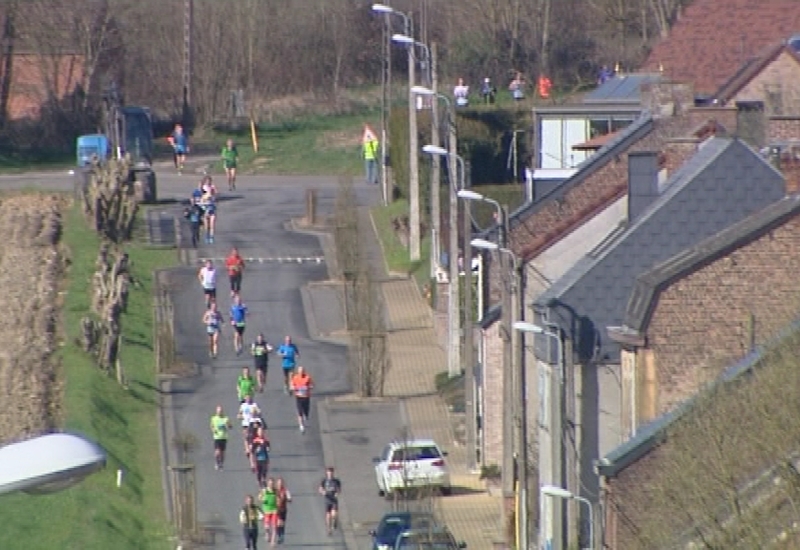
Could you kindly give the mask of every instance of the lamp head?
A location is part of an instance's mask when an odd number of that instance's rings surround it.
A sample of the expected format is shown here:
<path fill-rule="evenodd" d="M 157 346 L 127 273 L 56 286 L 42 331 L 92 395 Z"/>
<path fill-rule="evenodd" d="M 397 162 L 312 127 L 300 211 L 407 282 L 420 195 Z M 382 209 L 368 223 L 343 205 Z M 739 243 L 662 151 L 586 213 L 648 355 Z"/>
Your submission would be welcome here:
<path fill-rule="evenodd" d="M 417 95 L 428 96 L 432 96 L 437 93 L 430 89 L 423 86 L 414 86 L 411 88 L 411 92 Z"/>
<path fill-rule="evenodd" d="M 513 323 L 513 328 L 521 332 L 527 332 L 531 333 L 540 334 L 544 332 L 544 329 L 541 327 L 532 323 L 522 321 L 518 321 Z"/>
<path fill-rule="evenodd" d="M 476 192 L 465 189 L 462 189 L 457 192 L 458 199 L 459 198 L 466 200 L 476 201 L 480 201 L 484 200 L 484 196 Z"/>
<path fill-rule="evenodd" d="M 477 238 L 470 241 L 470 245 L 474 248 L 485 250 L 497 250 L 499 247 L 499 245 L 490 241 L 483 239 Z"/>
<path fill-rule="evenodd" d="M 574 498 L 574 494 L 563 488 L 551 485 L 545 485 L 540 488 L 541 493 L 546 495 L 555 497 L 559 498 L 570 499 Z"/>
<path fill-rule="evenodd" d="M 394 34 L 391 39 L 394 42 L 401 44 L 414 44 L 415 40 L 407 35 L 401 34 Z"/>
<path fill-rule="evenodd" d="M 429 144 L 424 146 L 423 146 L 422 150 L 427 154 L 438 156 L 448 156 L 448 151 L 442 147 Z"/>
<path fill-rule="evenodd" d="M 383 4 L 377 3 L 376 3 L 371 6 L 372 11 L 379 13 L 394 13 L 395 10 L 391 7 Z"/>

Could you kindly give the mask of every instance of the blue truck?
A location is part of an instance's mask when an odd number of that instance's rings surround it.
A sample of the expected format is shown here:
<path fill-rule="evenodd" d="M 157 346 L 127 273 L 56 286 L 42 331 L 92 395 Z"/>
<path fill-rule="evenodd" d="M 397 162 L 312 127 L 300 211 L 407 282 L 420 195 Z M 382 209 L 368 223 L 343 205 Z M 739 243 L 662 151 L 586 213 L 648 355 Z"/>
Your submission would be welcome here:
<path fill-rule="evenodd" d="M 87 185 L 92 164 L 95 159 L 102 164 L 113 158 L 117 160 L 129 154 L 131 161 L 131 166 L 127 181 L 133 185 L 136 194 L 142 203 L 155 203 L 157 199 L 156 177 L 153 168 L 153 132 L 151 115 L 147 107 L 121 106 L 121 98 L 113 86 L 104 97 L 104 133 L 84 135 L 77 138 L 76 147 L 77 173 L 81 179 L 83 185 Z"/>

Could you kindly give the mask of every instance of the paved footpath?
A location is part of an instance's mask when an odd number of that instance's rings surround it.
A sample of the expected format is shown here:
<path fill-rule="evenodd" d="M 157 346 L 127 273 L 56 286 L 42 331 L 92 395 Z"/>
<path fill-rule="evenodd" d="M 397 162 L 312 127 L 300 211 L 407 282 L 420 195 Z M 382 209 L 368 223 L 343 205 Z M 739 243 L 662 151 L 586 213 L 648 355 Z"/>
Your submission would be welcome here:
<path fill-rule="evenodd" d="M 243 544 L 237 517 L 245 495 L 257 493 L 257 487 L 243 452 L 240 430 L 233 430 L 224 471 L 215 472 L 208 421 L 216 404 L 221 404 L 232 418 L 238 407 L 234 383 L 243 366 L 250 366 L 252 361 L 245 353 L 240 358 L 234 354 L 230 327 L 223 331 L 220 356 L 215 360 L 208 359 L 204 327 L 201 322 L 204 307 L 202 294 L 195 277 L 201 257 L 223 259 L 234 245 L 248 261 L 241 295 L 249 310 L 246 344 L 262 331 L 274 346 L 287 334 L 293 337 L 301 352 L 301 362 L 315 379 L 317 399 L 348 391 L 345 348 L 309 339 L 300 288 L 310 282 L 327 278 L 325 253 L 317 237 L 290 231 L 285 227 L 290 218 L 304 215 L 304 188 L 318 187 L 321 207 L 330 206 L 336 194 L 336 183 L 317 179 L 240 177 L 236 193 L 224 193 L 220 204 L 216 244 L 202 246 L 197 255 L 189 255 L 192 266 L 171 272 L 178 353 L 183 358 L 200 366 L 196 376 L 173 381 L 171 407 L 178 436 L 194 435 L 200 443 L 190 458 L 197 468 L 198 519 L 208 534 L 209 545 L 216 549 L 241 549 Z M 258 395 L 256 401 L 266 413 L 272 445 L 271 475 L 284 477 L 294 497 L 289 512 L 285 547 L 292 548 L 344 548 L 341 532 L 329 538 L 324 530 L 324 504 L 317 491 L 325 466 L 319 432 L 319 420 L 313 413 L 309 430 L 302 435 L 297 428 L 293 399 L 283 394 L 279 361 L 272 357 L 266 393 Z M 218 296 L 223 314 L 228 313 L 227 277 L 220 276 Z M 192 191 L 188 183 L 185 193 Z"/>
<path fill-rule="evenodd" d="M 389 440 L 409 435 L 416 437 L 432 437 L 448 452 L 453 484 L 453 495 L 439 498 L 432 502 L 416 502 L 399 504 L 412 509 L 433 511 L 470 548 L 482 550 L 500 546 L 500 500 L 489 495 L 476 474 L 466 471 L 466 451 L 456 444 L 447 407 L 436 391 L 433 376 L 446 369 L 446 355 L 437 340 L 431 311 L 422 297 L 415 282 L 406 278 L 391 278 L 386 272 L 381 249 L 374 232 L 362 232 L 364 252 L 369 258 L 374 277 L 381 282 L 387 331 L 388 356 L 391 364 L 386 381 L 384 399 L 362 402 L 351 397 L 331 397 L 319 403 L 323 445 L 327 461 L 337 466 L 345 487 L 354 487 L 357 496 L 344 498 L 342 514 L 348 548 L 370 548 L 368 532 L 393 505 L 378 496 L 372 460 Z M 329 312 L 317 325 L 317 336 L 326 339 L 345 330 L 341 316 L 336 318 L 341 297 L 336 298 L 331 285 L 311 285 L 305 290 L 311 311 Z M 367 227 L 371 222 L 365 210 L 361 215 Z"/>

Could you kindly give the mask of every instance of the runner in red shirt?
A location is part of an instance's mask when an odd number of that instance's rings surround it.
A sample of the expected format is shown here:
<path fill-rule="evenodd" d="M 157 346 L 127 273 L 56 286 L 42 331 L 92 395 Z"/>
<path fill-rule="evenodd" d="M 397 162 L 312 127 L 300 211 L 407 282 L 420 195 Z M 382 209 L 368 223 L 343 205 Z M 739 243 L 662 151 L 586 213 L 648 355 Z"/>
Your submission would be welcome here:
<path fill-rule="evenodd" d="M 230 281 L 231 291 L 231 297 L 232 297 L 240 293 L 243 273 L 245 266 L 244 260 L 239 253 L 237 248 L 233 247 L 230 252 L 225 261 L 225 263 Z"/>

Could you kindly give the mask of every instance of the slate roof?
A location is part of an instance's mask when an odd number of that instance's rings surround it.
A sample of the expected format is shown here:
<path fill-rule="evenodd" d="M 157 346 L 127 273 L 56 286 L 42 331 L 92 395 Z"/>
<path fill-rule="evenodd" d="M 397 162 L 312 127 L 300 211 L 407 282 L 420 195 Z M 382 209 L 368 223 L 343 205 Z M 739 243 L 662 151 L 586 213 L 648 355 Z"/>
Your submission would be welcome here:
<path fill-rule="evenodd" d="M 745 62 L 739 70 L 714 94 L 714 98 L 724 105 L 731 99 L 745 87 L 767 67 L 785 53 L 800 64 L 800 57 L 796 51 L 784 42 L 781 42 L 774 45 L 769 48 L 759 56 L 752 58 Z"/>
<path fill-rule="evenodd" d="M 649 73 L 632 73 L 628 74 L 616 75 L 586 95 L 583 99 L 583 103 L 589 104 L 602 103 L 630 103 L 639 104 L 641 101 L 641 91 L 642 85 L 659 82 L 662 79 L 660 73 L 653 74 Z"/>
<path fill-rule="evenodd" d="M 577 167 L 577 172 L 536 202 L 523 205 L 509 216 L 509 225 L 512 232 L 528 218 L 546 207 L 549 202 L 562 199 L 573 188 L 583 183 L 586 179 L 615 158 L 616 156 L 625 152 L 635 143 L 652 131 L 654 127 L 654 121 L 649 111 L 644 111 L 635 121 L 616 133 L 612 139 L 599 149 L 596 153 L 585 160 Z"/>
<path fill-rule="evenodd" d="M 606 327 L 622 325 L 625 309 L 637 276 L 678 253 L 715 234 L 783 197 L 785 193 L 783 176 L 742 141 L 711 137 L 664 185 L 662 194 L 636 219 L 579 261 L 536 300 L 534 307 L 539 310 L 549 308 L 551 321 L 559 323 L 575 342 L 575 348 L 582 362 L 590 360 L 617 362 L 619 358 L 619 346 L 606 337 Z"/>
<path fill-rule="evenodd" d="M 666 440 L 667 432 L 671 425 L 689 411 L 699 395 L 698 393 L 688 399 L 671 411 L 638 428 L 635 436 L 617 447 L 596 463 L 596 470 L 598 474 L 608 478 L 615 477 L 626 468 L 644 456 L 651 450 Z M 766 344 L 755 348 L 741 359 L 728 367 L 715 381 L 710 384 L 711 388 L 734 380 L 756 367 L 769 351 L 788 338 L 800 331 L 800 319 L 797 319 L 783 330 L 772 340 Z"/>
<path fill-rule="evenodd" d="M 766 48 L 780 41 L 784 41 L 800 30 L 800 11 L 796 0 L 694 0 L 684 11 L 668 35 L 654 46 L 644 65 L 644 70 L 656 72 L 663 66 L 664 75 L 676 80 L 693 84 L 695 91 L 700 94 L 714 94 L 750 58 L 757 55 Z"/>
<path fill-rule="evenodd" d="M 683 251 L 641 275 L 637 279 L 626 310 L 623 328 L 629 331 L 643 332 L 647 329 L 655 299 L 660 290 L 681 279 L 700 268 L 759 238 L 800 214 L 800 195 L 792 195 L 774 203 L 692 247 Z"/>

